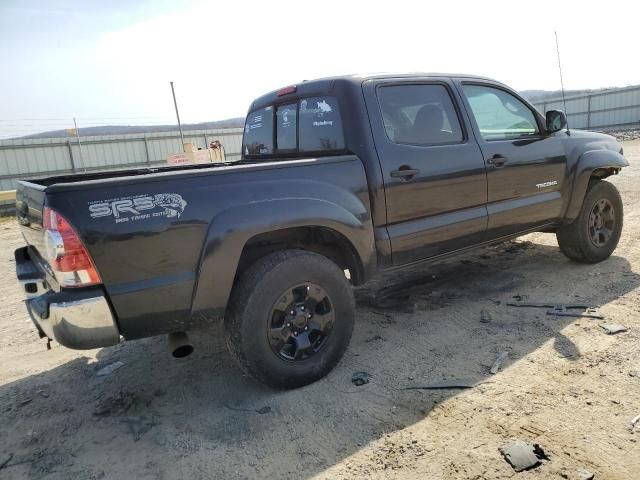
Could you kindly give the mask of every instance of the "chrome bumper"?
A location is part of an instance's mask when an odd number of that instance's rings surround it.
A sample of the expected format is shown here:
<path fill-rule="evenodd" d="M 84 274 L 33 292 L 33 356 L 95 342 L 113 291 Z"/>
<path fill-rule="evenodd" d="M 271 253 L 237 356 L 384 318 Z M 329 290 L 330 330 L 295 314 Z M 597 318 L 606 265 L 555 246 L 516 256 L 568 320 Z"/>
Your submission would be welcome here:
<path fill-rule="evenodd" d="M 26 303 L 29 314 L 41 337 L 53 338 L 63 346 L 74 349 L 90 349 L 104 347 L 120 343 L 120 334 L 114 317 L 104 295 L 104 290 L 100 287 L 74 290 L 68 289 L 56 293 L 50 289 L 45 278 L 38 270 L 29 256 L 29 250 L 25 247 L 15 251 L 16 269 L 19 282 L 23 285 L 27 298 Z"/>
<path fill-rule="evenodd" d="M 47 337 L 54 339 L 62 345 L 72 349 L 90 349 L 109 346 L 119 343 L 120 337 L 118 329 L 108 304 L 104 296 L 93 297 L 75 300 L 61 301 L 57 300 L 48 303 L 48 315 L 42 304 L 42 298 L 48 296 L 46 295 L 27 300 L 27 308 L 33 320 Z"/>

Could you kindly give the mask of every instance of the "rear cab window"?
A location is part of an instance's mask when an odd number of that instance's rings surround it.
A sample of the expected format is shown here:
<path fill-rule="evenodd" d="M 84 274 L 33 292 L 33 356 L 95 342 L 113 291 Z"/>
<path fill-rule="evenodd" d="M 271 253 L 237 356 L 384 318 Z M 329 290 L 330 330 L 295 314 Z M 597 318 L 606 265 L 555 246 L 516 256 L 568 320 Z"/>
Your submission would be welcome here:
<path fill-rule="evenodd" d="M 273 153 L 273 107 L 267 107 L 250 113 L 247 117 L 245 125 L 243 151 L 248 155 L 267 155 Z"/>
<path fill-rule="evenodd" d="M 308 156 L 315 153 L 323 155 L 340 154 L 345 152 L 345 144 L 341 114 L 337 99 L 331 96 L 301 98 L 298 102 L 257 109 L 248 114 L 245 125 L 242 150 L 244 158 L 257 159 L 268 159 L 274 156 Z"/>

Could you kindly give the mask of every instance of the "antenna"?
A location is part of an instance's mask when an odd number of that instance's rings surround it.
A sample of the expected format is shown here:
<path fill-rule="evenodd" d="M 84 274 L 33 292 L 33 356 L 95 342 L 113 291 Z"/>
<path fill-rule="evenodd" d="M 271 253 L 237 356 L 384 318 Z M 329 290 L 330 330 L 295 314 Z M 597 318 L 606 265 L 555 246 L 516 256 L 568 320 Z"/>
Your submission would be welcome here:
<path fill-rule="evenodd" d="M 566 105 L 565 92 L 563 80 L 562 70 L 561 63 L 559 48 L 558 36 L 556 31 L 554 31 L 556 46 L 557 55 L 559 72 L 560 77 L 563 105 L 565 113 L 567 120 L 567 134 L 571 135 L 570 134 L 568 118 L 568 114 Z"/>

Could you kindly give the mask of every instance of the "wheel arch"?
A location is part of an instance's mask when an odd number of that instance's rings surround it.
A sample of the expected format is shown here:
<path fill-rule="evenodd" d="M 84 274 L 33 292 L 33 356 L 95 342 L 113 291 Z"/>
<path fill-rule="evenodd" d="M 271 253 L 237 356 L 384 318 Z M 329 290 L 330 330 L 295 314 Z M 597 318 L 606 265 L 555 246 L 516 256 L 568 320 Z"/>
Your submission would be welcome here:
<path fill-rule="evenodd" d="M 240 272 L 254 261 L 269 253 L 283 249 L 296 248 L 323 254 L 342 267 L 348 268 L 354 282 L 364 282 L 376 269 L 376 258 L 372 223 L 368 210 L 361 204 L 343 206 L 321 199 L 311 199 L 292 198 L 253 203 L 229 209 L 216 216 L 210 225 L 201 254 L 191 308 L 192 315 L 205 314 L 223 317 L 232 288 Z"/>
<path fill-rule="evenodd" d="M 590 182 L 603 179 L 616 174 L 624 167 L 629 165 L 627 161 L 620 153 L 613 150 L 600 149 L 598 150 L 591 150 L 584 153 L 578 158 L 573 176 L 573 185 L 565 216 L 565 223 L 570 223 L 578 217 Z"/>

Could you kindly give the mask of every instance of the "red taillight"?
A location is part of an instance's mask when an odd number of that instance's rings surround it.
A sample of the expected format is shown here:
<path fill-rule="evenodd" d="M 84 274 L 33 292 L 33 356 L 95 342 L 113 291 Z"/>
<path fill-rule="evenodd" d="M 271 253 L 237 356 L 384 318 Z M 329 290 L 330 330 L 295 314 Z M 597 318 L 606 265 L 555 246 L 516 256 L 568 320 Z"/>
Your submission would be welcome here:
<path fill-rule="evenodd" d="M 294 86 L 289 86 L 281 89 L 277 91 L 277 97 L 282 96 L 294 93 L 297 91 L 297 86 L 293 85 Z"/>
<path fill-rule="evenodd" d="M 43 214 L 43 226 L 45 238 L 46 254 L 47 259 L 52 268 L 59 283 L 64 287 L 77 287 L 94 285 L 101 283 L 101 279 L 88 252 L 70 223 L 61 215 L 49 207 L 45 207 Z"/>

